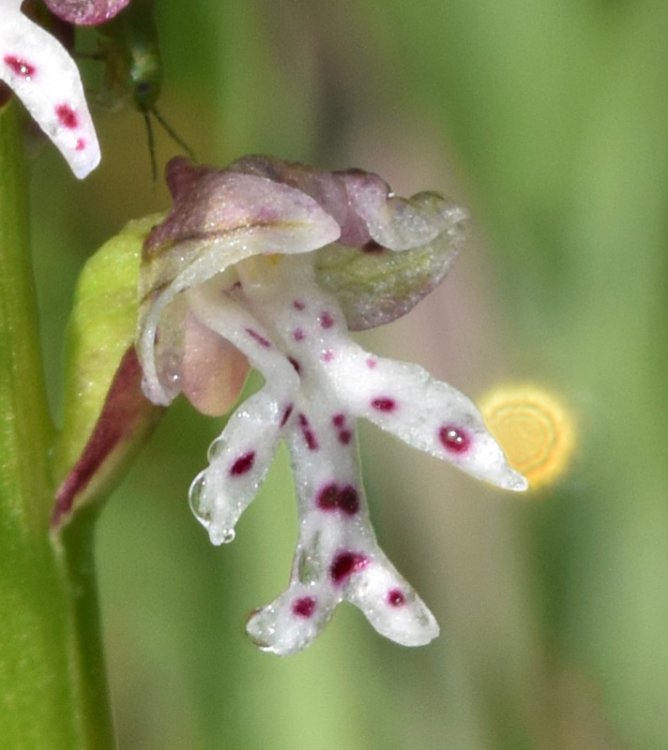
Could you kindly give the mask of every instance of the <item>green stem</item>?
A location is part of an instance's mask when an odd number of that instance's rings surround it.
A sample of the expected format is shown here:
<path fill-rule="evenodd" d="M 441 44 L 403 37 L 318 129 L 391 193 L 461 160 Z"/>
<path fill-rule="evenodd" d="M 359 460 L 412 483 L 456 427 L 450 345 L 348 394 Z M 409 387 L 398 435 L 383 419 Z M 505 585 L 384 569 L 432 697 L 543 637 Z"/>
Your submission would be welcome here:
<path fill-rule="evenodd" d="M 54 494 L 47 460 L 53 436 L 44 388 L 34 285 L 29 253 L 27 183 L 15 105 L 0 107 L 0 733 L 3 748 L 10 750 L 107 750 L 114 746 L 106 691 L 93 571 L 92 523 L 84 518 L 62 538 L 52 541 L 49 532 L 49 518 Z"/>

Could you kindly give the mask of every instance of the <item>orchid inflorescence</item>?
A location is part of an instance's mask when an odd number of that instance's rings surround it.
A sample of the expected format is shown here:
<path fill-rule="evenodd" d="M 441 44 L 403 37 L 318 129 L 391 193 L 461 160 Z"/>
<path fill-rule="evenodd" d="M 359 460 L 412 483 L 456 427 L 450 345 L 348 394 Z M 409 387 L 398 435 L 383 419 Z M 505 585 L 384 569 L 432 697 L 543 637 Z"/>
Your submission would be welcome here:
<path fill-rule="evenodd" d="M 281 438 L 288 444 L 298 497 L 299 533 L 288 590 L 250 617 L 246 629 L 260 648 L 286 655 L 305 648 L 329 620 L 337 604 L 346 599 L 360 608 L 377 631 L 402 645 L 425 645 L 439 633 L 432 613 L 380 549 L 371 525 L 358 460 L 356 421 L 361 416 L 413 446 L 500 487 L 512 490 L 526 489 L 525 479 L 510 467 L 473 403 L 459 391 L 431 377 L 422 367 L 370 355 L 351 339 L 348 332 L 384 324 L 407 312 L 443 278 L 465 237 L 467 213 L 437 193 L 421 193 L 408 200 L 396 197 L 378 176 L 357 170 L 327 173 L 265 157 L 246 157 L 222 171 L 177 158 L 168 165 L 167 180 L 175 202 L 169 215 L 151 231 L 144 246 L 140 286 L 140 317 L 137 345 L 145 395 L 154 403 L 167 405 L 181 392 L 204 414 L 223 414 L 234 404 L 250 366 L 263 376 L 265 385 L 236 408 L 209 450 L 207 465 L 190 487 L 190 507 L 215 545 L 232 541 L 239 516 L 259 491 Z"/>

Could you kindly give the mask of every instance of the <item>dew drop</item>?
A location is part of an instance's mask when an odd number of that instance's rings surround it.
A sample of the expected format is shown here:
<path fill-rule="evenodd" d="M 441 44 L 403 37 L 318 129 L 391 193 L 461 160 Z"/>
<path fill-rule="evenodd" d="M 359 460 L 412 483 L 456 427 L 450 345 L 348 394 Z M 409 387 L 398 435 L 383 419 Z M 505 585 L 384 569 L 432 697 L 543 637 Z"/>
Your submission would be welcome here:
<path fill-rule="evenodd" d="M 211 512 L 209 508 L 202 506 L 205 499 L 207 483 L 206 478 L 206 471 L 203 471 L 194 479 L 190 486 L 188 494 L 188 499 L 191 510 L 197 519 L 208 529 L 211 522 Z"/>
<path fill-rule="evenodd" d="M 227 529 L 209 528 L 209 534 L 212 544 L 217 546 L 223 544 L 231 543 L 235 538 L 236 534 L 233 529 Z"/>
<path fill-rule="evenodd" d="M 208 449 L 207 454 L 207 458 L 210 464 L 211 463 L 218 459 L 226 449 L 227 443 L 225 439 L 219 436 L 211 443 Z"/>

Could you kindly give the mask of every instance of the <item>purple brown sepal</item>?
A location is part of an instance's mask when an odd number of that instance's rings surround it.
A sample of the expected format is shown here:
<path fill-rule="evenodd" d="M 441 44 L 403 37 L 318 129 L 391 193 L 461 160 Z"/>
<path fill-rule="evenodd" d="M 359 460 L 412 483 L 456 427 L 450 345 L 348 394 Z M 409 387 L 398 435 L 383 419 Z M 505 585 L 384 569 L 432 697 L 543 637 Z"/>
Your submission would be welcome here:
<path fill-rule="evenodd" d="M 112 19 L 129 4 L 130 0 L 44 0 L 45 4 L 53 14 L 62 20 L 74 25 L 89 26 L 102 24 Z"/>
<path fill-rule="evenodd" d="M 67 523 L 77 508 L 112 490 L 115 482 L 124 476 L 122 469 L 140 446 L 153 428 L 164 411 L 150 402 L 144 395 L 141 388 L 141 370 L 134 347 L 130 347 L 124 355 L 114 376 L 98 420 L 80 456 L 60 485 L 56 494 L 51 520 L 52 529 L 57 530 Z"/>

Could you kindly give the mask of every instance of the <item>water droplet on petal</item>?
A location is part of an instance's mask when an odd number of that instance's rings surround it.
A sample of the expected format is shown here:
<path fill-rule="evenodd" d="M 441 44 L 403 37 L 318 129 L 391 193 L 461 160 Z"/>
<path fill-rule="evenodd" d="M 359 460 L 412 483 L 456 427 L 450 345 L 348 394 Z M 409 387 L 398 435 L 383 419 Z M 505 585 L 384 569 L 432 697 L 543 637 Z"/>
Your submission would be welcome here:
<path fill-rule="evenodd" d="M 233 529 L 220 529 L 211 527 L 209 530 L 210 541 L 217 546 L 230 543 L 235 539 L 236 534 Z"/>
<path fill-rule="evenodd" d="M 211 522 L 211 510 L 204 505 L 206 494 L 206 488 L 207 484 L 206 477 L 206 471 L 202 471 L 192 482 L 189 489 L 188 496 L 189 503 L 191 510 L 197 519 L 207 528 Z"/>
<path fill-rule="evenodd" d="M 216 460 L 225 450 L 227 446 L 227 441 L 223 437 L 219 436 L 211 443 L 208 449 L 207 456 L 208 460 L 210 463 Z"/>

